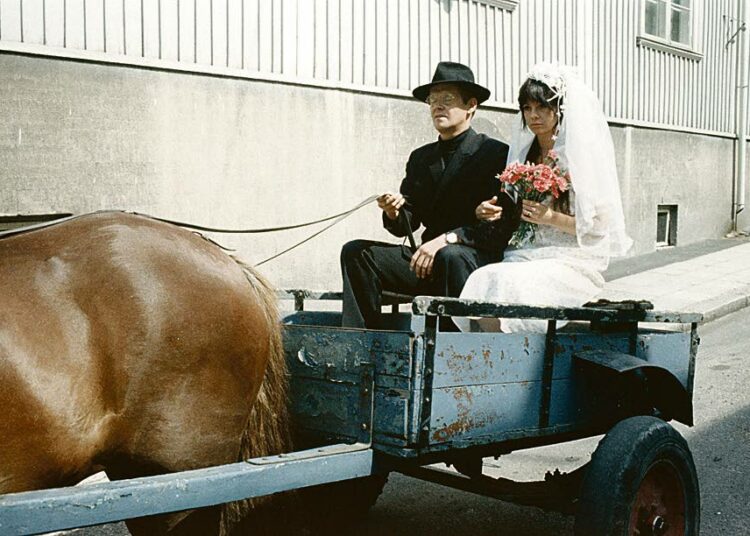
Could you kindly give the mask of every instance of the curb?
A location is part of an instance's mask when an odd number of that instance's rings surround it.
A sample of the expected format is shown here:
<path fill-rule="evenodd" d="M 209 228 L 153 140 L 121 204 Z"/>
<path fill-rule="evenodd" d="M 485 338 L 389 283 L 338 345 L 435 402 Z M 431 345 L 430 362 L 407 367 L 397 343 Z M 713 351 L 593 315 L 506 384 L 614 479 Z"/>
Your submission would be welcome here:
<path fill-rule="evenodd" d="M 750 293 L 733 298 L 729 301 L 710 309 L 706 310 L 703 314 L 704 318 L 701 324 L 706 324 L 750 306 Z"/>

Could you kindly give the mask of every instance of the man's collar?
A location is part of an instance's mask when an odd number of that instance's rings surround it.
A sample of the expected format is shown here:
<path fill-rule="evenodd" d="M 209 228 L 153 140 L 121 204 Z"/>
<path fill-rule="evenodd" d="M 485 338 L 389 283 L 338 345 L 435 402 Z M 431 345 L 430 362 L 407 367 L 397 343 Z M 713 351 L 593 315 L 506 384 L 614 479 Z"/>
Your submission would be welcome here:
<path fill-rule="evenodd" d="M 438 137 L 438 142 L 441 143 L 448 144 L 458 139 L 466 137 L 470 131 L 474 130 L 469 126 L 467 129 L 456 135 L 448 139 L 444 139 L 440 133 Z"/>

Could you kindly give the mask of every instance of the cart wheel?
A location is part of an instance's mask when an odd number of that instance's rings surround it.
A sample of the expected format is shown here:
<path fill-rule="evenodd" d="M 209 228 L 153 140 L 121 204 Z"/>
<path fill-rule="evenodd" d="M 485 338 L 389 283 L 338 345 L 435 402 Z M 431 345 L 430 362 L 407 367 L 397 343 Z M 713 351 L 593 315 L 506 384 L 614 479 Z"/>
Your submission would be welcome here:
<path fill-rule="evenodd" d="M 700 514 L 699 488 L 694 461 L 685 440 L 671 425 L 655 417 L 639 416 L 626 419 L 615 425 L 600 442 L 584 475 L 576 514 L 575 529 L 576 536 L 693 536 L 698 534 Z"/>

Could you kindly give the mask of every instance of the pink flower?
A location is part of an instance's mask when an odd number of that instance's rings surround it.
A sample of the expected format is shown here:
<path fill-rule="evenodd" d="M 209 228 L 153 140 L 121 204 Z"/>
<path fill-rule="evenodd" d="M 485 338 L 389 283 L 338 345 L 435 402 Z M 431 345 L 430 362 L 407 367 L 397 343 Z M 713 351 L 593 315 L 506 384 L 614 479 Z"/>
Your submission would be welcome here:
<path fill-rule="evenodd" d="M 570 177 L 568 172 L 559 166 L 559 155 L 554 151 L 549 151 L 542 164 L 536 164 L 515 162 L 507 166 L 504 171 L 496 176 L 501 182 L 519 186 L 523 198 L 541 201 L 546 195 L 551 195 L 555 198 L 559 197 L 560 193 L 568 190 L 570 186 Z"/>

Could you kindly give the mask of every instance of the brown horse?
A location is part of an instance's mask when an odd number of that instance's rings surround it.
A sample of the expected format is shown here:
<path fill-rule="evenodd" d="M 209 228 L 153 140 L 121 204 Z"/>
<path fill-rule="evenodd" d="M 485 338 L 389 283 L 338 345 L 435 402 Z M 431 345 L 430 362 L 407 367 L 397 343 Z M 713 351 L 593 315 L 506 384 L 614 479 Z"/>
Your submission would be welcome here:
<path fill-rule="evenodd" d="M 289 447 L 286 405 L 286 374 L 274 295 L 267 282 L 199 235 L 146 217 L 117 213 L 96 213 L 48 227 L 0 239 L 0 493 L 71 485 L 102 469 L 112 480 L 191 469 L 281 452 Z M 245 514 L 234 505 L 128 521 L 128 528 L 135 534 L 207 534 L 225 532 L 230 523 Z"/>

